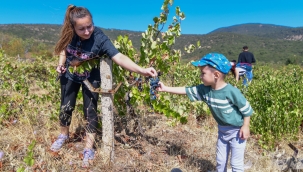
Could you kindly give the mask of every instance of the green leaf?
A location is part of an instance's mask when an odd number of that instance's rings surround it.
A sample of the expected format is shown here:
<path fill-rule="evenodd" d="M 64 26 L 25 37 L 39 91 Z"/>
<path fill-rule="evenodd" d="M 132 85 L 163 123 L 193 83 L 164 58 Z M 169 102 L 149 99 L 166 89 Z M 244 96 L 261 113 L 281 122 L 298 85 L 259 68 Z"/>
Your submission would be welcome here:
<path fill-rule="evenodd" d="M 34 159 L 31 159 L 30 162 L 29 166 L 33 166 L 34 164 Z"/>
<path fill-rule="evenodd" d="M 155 41 L 153 41 L 151 47 L 151 49 L 156 49 L 157 47 L 157 42 Z"/>
<path fill-rule="evenodd" d="M 74 68 L 70 66 L 68 69 L 70 72 L 70 73 L 74 73 Z"/>
<path fill-rule="evenodd" d="M 172 115 L 169 110 L 162 110 L 162 113 L 168 118 L 172 116 Z"/>
<path fill-rule="evenodd" d="M 28 157 L 33 157 L 33 152 L 31 151 L 27 153 Z"/>
<path fill-rule="evenodd" d="M 180 11 L 180 7 L 176 7 L 176 15 L 179 16 Z"/>
<path fill-rule="evenodd" d="M 31 144 L 30 144 L 28 148 L 30 149 L 28 150 L 33 150 L 34 146 L 35 146 L 36 142 L 34 139 Z"/>
<path fill-rule="evenodd" d="M 184 13 L 182 11 L 179 15 L 181 20 L 184 20 L 186 17 Z"/>
<path fill-rule="evenodd" d="M 186 124 L 188 122 L 186 117 L 181 117 L 180 120 L 181 124 Z"/>
<path fill-rule="evenodd" d="M 24 162 L 28 165 L 30 165 L 31 158 L 27 157 L 25 159 L 24 157 Z"/>
<path fill-rule="evenodd" d="M 5 114 L 7 110 L 7 108 L 5 104 L 2 104 L 0 110 L 0 114 L 1 116 Z"/>
<path fill-rule="evenodd" d="M 25 171 L 25 167 L 21 166 L 23 167 L 19 167 L 17 170 L 17 172 L 24 172 Z"/>
<path fill-rule="evenodd" d="M 180 117 L 180 114 L 176 112 L 172 112 L 174 111 L 171 112 L 173 117 L 177 119 Z"/>
<path fill-rule="evenodd" d="M 185 113 L 184 112 L 184 110 L 182 109 L 178 109 L 178 113 L 181 114 Z"/>
<path fill-rule="evenodd" d="M 200 41 L 197 41 L 197 47 L 200 47 L 201 46 Z"/>
<path fill-rule="evenodd" d="M 169 0 L 169 4 L 172 5 L 173 5 L 174 0 Z"/>
<path fill-rule="evenodd" d="M 159 19 L 158 17 L 154 17 L 153 20 L 155 23 L 158 23 Z"/>

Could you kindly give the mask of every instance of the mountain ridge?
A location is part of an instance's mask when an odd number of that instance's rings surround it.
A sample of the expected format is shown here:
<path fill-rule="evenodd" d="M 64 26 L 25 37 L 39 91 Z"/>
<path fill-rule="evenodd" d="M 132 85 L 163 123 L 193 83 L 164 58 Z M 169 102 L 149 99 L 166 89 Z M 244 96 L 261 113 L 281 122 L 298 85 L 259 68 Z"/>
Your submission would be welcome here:
<path fill-rule="evenodd" d="M 220 52 L 226 55 L 230 59 L 236 59 L 242 48 L 245 45 L 249 46 L 250 50 L 255 54 L 257 61 L 270 62 L 279 62 L 283 63 L 290 58 L 294 58 L 302 64 L 303 58 L 303 27 L 293 27 L 268 24 L 254 23 L 248 23 L 244 24 L 240 24 L 227 27 L 218 28 L 207 34 L 182 34 L 180 37 L 176 39 L 176 43 L 173 48 L 182 50 L 182 61 L 187 61 L 199 58 L 209 52 Z M 38 42 L 41 42 L 47 45 L 49 49 L 55 44 L 58 39 L 60 33 L 61 25 L 49 24 L 0 24 L 0 34 L 13 36 L 24 40 L 33 39 Z M 101 28 L 104 32 L 111 40 L 115 40 L 120 35 L 128 35 L 130 40 L 131 40 L 135 49 L 139 50 L 141 43 L 142 32 L 138 31 L 123 30 L 110 28 L 110 29 Z M 190 54 L 185 53 L 184 47 L 195 43 L 200 40 L 201 47 L 196 49 L 196 51 Z M 3 38 L 0 44 L 4 44 Z"/>
<path fill-rule="evenodd" d="M 272 38 L 286 39 L 290 39 L 292 38 L 295 40 L 302 40 L 301 36 L 297 37 L 295 36 L 299 35 L 303 35 L 303 27 L 294 27 L 278 25 L 271 24 L 253 23 L 247 23 L 243 24 L 233 25 L 231 26 L 218 28 L 210 32 L 210 34 L 212 33 L 225 32 L 242 34 L 246 35 L 261 36 Z M 288 35 L 290 36 L 285 37 L 283 36 Z"/>

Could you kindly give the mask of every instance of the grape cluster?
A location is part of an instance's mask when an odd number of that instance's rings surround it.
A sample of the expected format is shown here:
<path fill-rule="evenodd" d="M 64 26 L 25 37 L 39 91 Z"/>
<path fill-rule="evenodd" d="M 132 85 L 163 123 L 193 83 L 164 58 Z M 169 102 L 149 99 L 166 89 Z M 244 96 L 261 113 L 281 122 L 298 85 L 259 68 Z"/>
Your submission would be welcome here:
<path fill-rule="evenodd" d="M 150 91 L 151 99 L 154 100 L 158 97 L 156 95 L 157 91 L 156 88 L 159 87 L 159 83 L 160 79 L 157 77 L 155 78 L 151 78 L 149 79 L 150 83 Z"/>
<path fill-rule="evenodd" d="M 135 78 L 135 82 L 137 82 L 137 87 L 141 93 L 142 89 L 143 91 L 142 83 L 142 79 L 140 78 Z"/>

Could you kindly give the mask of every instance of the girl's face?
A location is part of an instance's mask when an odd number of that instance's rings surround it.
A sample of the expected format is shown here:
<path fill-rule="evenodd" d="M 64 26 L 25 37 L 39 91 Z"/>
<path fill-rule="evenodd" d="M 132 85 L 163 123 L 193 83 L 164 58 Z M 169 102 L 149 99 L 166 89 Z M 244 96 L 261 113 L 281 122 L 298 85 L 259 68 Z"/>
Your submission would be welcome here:
<path fill-rule="evenodd" d="M 200 68 L 200 70 L 201 74 L 200 77 L 202 81 L 205 86 L 211 86 L 215 84 L 215 82 L 216 78 L 214 73 L 214 69 L 210 68 L 212 67 L 207 66 L 198 67 Z"/>
<path fill-rule="evenodd" d="M 90 16 L 86 16 L 82 18 L 75 19 L 75 24 L 74 28 L 76 33 L 81 39 L 82 40 L 84 40 L 89 39 L 94 30 L 94 26 L 92 20 Z"/>

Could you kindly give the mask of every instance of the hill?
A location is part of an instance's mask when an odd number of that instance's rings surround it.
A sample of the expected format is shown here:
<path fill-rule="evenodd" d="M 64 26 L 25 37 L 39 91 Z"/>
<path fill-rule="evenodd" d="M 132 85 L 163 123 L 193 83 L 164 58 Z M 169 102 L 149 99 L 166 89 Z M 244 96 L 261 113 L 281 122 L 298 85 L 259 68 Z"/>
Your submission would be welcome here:
<path fill-rule="evenodd" d="M 302 41 L 303 39 L 303 27 L 294 28 L 290 27 L 277 25 L 267 24 L 256 23 L 253 23 L 249 24 L 245 24 L 237 25 L 226 27 L 219 28 L 209 33 L 219 33 L 223 32 L 240 34 L 245 35 L 257 36 L 270 38 L 274 39 L 293 40 L 298 40 Z"/>
<path fill-rule="evenodd" d="M 191 40 L 185 43 L 187 44 L 192 43 L 199 41 L 201 42 L 201 47 L 191 54 L 183 56 L 183 60 L 187 61 L 189 60 L 196 59 L 209 52 L 219 52 L 224 54 L 229 60 L 235 59 L 237 60 L 239 54 L 242 50 L 243 45 L 248 45 L 249 51 L 253 52 L 257 61 L 261 62 L 265 62 L 284 63 L 288 60 L 295 62 L 302 62 L 303 58 L 303 52 L 301 47 L 303 46 L 303 42 L 301 41 L 274 39 L 258 36 L 253 36 L 231 33 L 221 32 L 198 36 L 188 36 L 182 36 L 178 39 L 184 39 L 179 42 L 185 42 L 185 40 Z M 182 48 L 177 43 L 178 48 Z"/>
<path fill-rule="evenodd" d="M 250 51 L 254 53 L 257 61 L 262 62 L 266 62 L 285 63 L 286 61 L 290 61 L 294 63 L 303 62 L 303 27 L 296 28 L 266 24 L 254 23 L 256 24 L 244 24 L 221 28 L 215 30 L 208 34 L 201 35 L 187 34 L 183 34 L 176 40 L 175 49 L 180 49 L 184 52 L 182 57 L 182 61 L 187 61 L 199 58 L 209 52 L 219 52 L 225 54 L 230 59 L 237 59 L 238 54 L 241 52 L 243 45 L 249 45 Z M 6 24 L 4 25 L 0 25 L 0 36 L 3 35 L 8 35 L 25 40 L 31 39 L 37 42 L 44 43 L 49 50 L 51 50 L 58 39 L 61 27 L 60 25 L 36 24 Z M 138 32 L 126 30 L 110 29 L 101 28 L 105 33 L 112 40 L 116 39 L 118 35 L 129 35 L 129 37 L 132 41 L 135 48 L 139 49 L 141 42 L 141 32 Z M 190 54 L 185 53 L 184 47 L 195 43 L 199 40 L 202 46 Z M 4 39 L 3 36 L 1 41 L 0 44 L 4 44 Z"/>

